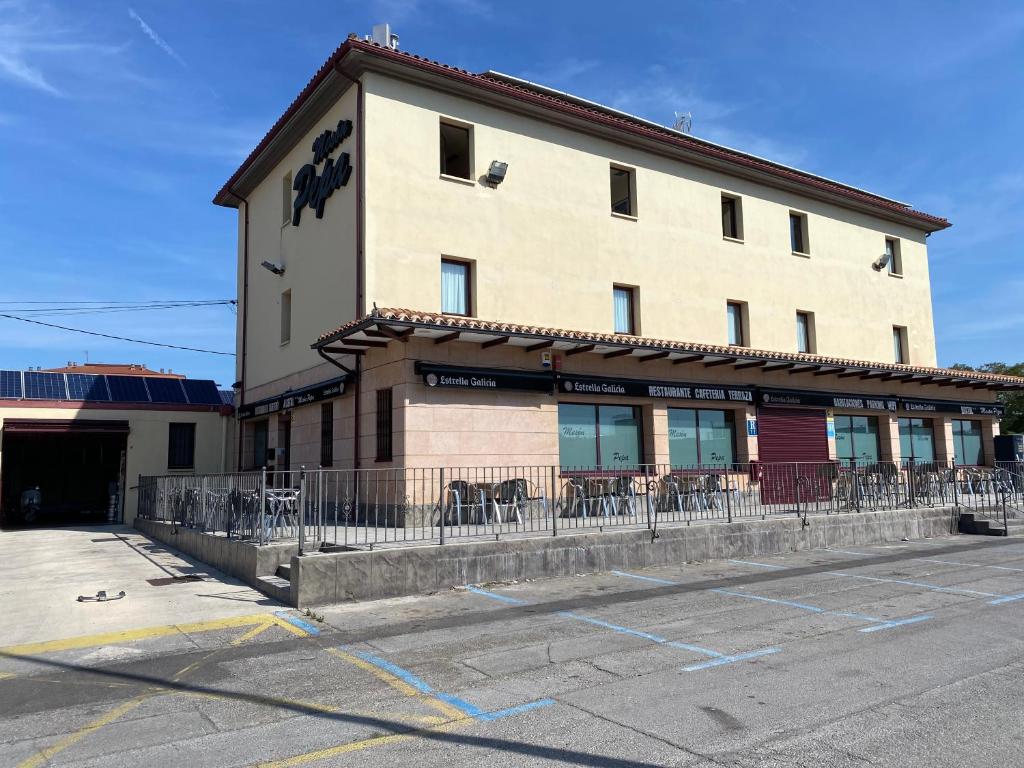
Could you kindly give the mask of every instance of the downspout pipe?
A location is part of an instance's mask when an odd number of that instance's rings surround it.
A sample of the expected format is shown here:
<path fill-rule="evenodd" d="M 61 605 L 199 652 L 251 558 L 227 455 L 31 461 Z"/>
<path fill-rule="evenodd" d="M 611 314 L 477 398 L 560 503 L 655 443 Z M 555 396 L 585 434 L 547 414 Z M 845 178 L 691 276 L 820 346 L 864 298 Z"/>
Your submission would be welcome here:
<path fill-rule="evenodd" d="M 246 373 L 248 299 L 249 265 L 249 204 L 247 199 L 239 194 L 230 187 L 229 193 L 244 204 L 243 262 L 243 282 L 241 348 L 239 382 L 239 407 L 244 404 Z M 238 424 L 237 447 L 237 462 L 236 469 L 240 471 L 242 467 L 243 443 L 243 435 L 244 431 L 239 420 Z"/>
<path fill-rule="evenodd" d="M 340 62 L 335 62 L 334 71 L 355 86 L 357 95 L 356 118 L 357 133 L 356 138 L 356 277 L 356 318 L 364 317 L 365 311 L 365 293 L 364 289 L 365 275 L 365 232 L 364 227 L 365 211 L 364 198 L 365 168 L 365 144 L 364 91 L 362 81 L 347 74 L 341 67 Z M 361 469 L 361 453 L 360 449 L 361 431 L 360 427 L 361 407 L 361 360 L 358 356 L 355 363 L 354 382 L 353 469 Z"/>

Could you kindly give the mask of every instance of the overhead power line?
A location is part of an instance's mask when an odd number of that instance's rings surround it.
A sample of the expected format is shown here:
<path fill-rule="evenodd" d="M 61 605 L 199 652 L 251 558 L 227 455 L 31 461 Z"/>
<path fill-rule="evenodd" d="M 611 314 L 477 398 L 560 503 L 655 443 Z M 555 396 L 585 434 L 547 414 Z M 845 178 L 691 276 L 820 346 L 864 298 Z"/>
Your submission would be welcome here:
<path fill-rule="evenodd" d="M 37 320 L 4 313 L 0 313 L 0 317 L 67 331 L 115 340 L 172 349 L 227 356 L 234 356 L 235 353 L 203 349 L 143 340 L 101 333 L 44 322 Z"/>

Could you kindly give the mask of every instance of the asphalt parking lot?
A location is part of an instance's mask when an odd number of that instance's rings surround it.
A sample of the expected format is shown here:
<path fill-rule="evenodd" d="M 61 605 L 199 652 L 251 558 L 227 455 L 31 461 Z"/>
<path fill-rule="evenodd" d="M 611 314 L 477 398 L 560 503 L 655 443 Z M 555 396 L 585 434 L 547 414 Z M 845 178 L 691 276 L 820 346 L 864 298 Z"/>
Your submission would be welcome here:
<path fill-rule="evenodd" d="M 135 630 L 129 635 L 39 640 L 0 650 L 0 764 L 16 766 L 356 766 L 547 765 L 644 766 L 1002 766 L 1019 764 L 1024 704 L 1024 540 L 959 537 L 505 585 L 477 585 L 443 594 L 323 608 L 314 616 L 279 610 Z"/>

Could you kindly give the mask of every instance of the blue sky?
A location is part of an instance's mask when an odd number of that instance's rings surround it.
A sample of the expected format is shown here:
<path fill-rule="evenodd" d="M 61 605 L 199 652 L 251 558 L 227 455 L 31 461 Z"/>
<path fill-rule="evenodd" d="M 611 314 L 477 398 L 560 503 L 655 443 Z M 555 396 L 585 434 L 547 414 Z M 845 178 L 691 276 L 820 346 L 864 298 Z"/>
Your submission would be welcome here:
<path fill-rule="evenodd" d="M 1024 7 L 1020 2 L 667 2 L 630 5 L 628 19 L 620 3 L 474 0 L 388 0 L 302 4 L 247 0 L 95 2 L 0 2 L 0 302 L 218 299 L 234 297 L 235 212 L 212 206 L 211 197 L 347 32 L 368 33 L 374 22 L 391 21 L 405 49 L 474 71 L 494 69 L 541 82 L 668 124 L 676 111 L 691 111 L 694 134 L 859 186 L 950 218 L 955 227 L 931 236 L 930 253 L 939 363 L 1024 360 L 1024 273 L 1019 265 L 1024 224 Z M 70 360 L 141 362 L 231 384 L 232 358 L 146 347 L 46 329 L 0 318 L 0 369 L 58 365 Z M 228 307 L 39 318 L 100 332 L 208 349 L 234 351 L 234 316 Z"/>

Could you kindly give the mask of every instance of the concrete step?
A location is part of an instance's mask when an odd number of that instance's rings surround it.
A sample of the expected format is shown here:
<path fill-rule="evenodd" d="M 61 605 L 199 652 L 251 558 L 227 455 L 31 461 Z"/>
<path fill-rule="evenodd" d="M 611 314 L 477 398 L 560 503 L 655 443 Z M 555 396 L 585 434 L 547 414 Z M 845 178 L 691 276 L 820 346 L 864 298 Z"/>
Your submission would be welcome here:
<path fill-rule="evenodd" d="M 958 525 L 958 530 L 961 534 L 999 536 L 1006 536 L 1007 532 L 1003 527 L 995 524 L 991 521 L 977 519 L 974 513 L 961 513 Z"/>
<path fill-rule="evenodd" d="M 288 581 L 290 581 L 291 567 L 290 563 L 288 564 L 282 564 L 278 566 L 276 572 L 276 576 Z"/>
<path fill-rule="evenodd" d="M 289 580 L 276 576 L 265 576 L 257 578 L 257 588 L 265 594 L 287 605 L 291 605 L 291 584 Z"/>

